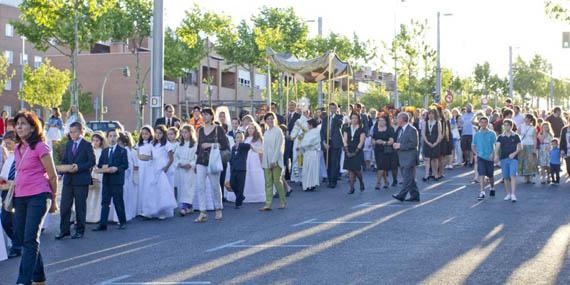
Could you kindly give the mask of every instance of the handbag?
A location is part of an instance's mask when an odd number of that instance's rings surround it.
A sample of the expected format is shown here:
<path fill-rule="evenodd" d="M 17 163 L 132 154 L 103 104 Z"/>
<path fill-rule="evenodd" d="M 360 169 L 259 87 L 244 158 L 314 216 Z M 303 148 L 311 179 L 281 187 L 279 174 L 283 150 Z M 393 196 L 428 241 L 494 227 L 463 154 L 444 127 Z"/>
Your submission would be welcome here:
<path fill-rule="evenodd" d="M 15 192 L 15 182 L 11 182 L 7 194 L 3 202 L 3 206 L 5 211 L 10 212 L 14 212 L 14 204 L 13 200 Z M 19 162 L 16 166 L 16 171 L 19 171 L 21 164 L 24 160 L 29 148 L 28 147 L 22 156 Z"/>
<path fill-rule="evenodd" d="M 222 172 L 223 171 L 223 167 L 221 155 L 218 146 L 214 146 L 210 149 L 209 158 L 208 169 L 208 173 L 214 174 L 218 174 Z"/>
<path fill-rule="evenodd" d="M 9 186 L 6 197 L 5 198 L 3 202 L 3 206 L 5 211 L 10 212 L 14 212 L 14 208 L 13 199 L 15 188 L 15 183 L 10 183 Z"/>
<path fill-rule="evenodd" d="M 224 150 L 219 150 L 221 158 L 223 165 L 226 165 L 229 161 L 231 158 L 231 151 L 228 149 Z M 217 126 L 215 130 L 216 134 L 216 143 L 218 143 L 218 139 L 217 128 L 218 130 Z"/>

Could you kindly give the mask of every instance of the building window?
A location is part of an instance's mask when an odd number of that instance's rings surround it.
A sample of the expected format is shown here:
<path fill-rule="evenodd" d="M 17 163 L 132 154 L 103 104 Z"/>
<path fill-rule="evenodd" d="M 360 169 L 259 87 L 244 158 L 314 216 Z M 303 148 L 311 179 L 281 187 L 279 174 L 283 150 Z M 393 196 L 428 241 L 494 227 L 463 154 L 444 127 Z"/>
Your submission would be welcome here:
<path fill-rule="evenodd" d="M 34 56 L 34 67 L 37 68 L 42 64 L 42 57 L 40 56 Z"/>
<path fill-rule="evenodd" d="M 11 91 L 12 89 L 12 82 L 11 80 L 7 80 L 4 88 L 7 91 Z"/>
<path fill-rule="evenodd" d="M 14 27 L 10 24 L 7 23 L 5 26 L 5 36 L 8 37 L 13 37 L 14 35 Z"/>
<path fill-rule="evenodd" d="M 21 52 L 20 55 L 20 65 L 23 65 L 28 64 L 28 56 L 27 54 L 23 54 L 23 56 Z"/>
<path fill-rule="evenodd" d="M 5 52 L 4 50 L 4 55 L 8 63 L 9 64 L 13 64 L 13 51 L 7 50 Z"/>

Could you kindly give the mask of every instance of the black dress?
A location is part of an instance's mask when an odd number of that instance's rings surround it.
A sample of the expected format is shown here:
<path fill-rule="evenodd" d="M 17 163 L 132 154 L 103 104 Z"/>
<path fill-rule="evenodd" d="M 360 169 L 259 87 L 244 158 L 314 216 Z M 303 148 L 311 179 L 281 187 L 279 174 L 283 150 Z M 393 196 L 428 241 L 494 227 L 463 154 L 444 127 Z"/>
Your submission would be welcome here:
<path fill-rule="evenodd" d="M 397 169 L 398 165 L 398 157 L 396 152 L 392 146 L 386 146 L 379 144 L 375 144 L 374 151 L 377 169 L 379 170 L 388 171 L 392 170 Z M 385 131 L 380 131 L 376 126 L 373 131 L 372 139 L 377 140 L 388 141 L 391 137 L 396 143 L 396 133 L 392 127 L 388 127 Z"/>
<path fill-rule="evenodd" d="M 351 133 L 351 129 L 350 124 L 343 129 L 343 136 L 346 132 L 348 140 L 348 151 L 352 153 L 357 152 L 356 155 L 350 158 L 348 156 L 345 152 L 344 164 L 343 168 L 346 170 L 357 171 L 361 171 L 364 161 L 364 157 L 362 149 L 361 149 L 356 152 L 357 148 L 360 142 L 360 137 L 362 133 L 367 134 L 363 127 L 358 127 L 355 131 L 353 136 Z"/>
<path fill-rule="evenodd" d="M 426 140 L 432 144 L 436 142 L 438 137 L 438 132 L 439 126 L 437 120 L 430 129 L 429 125 L 430 125 L 429 121 L 427 121 L 425 127 L 425 132 Z M 440 143 L 433 147 L 428 146 L 424 141 L 423 150 L 423 156 L 432 159 L 439 158 L 441 155 L 441 143 Z"/>
<path fill-rule="evenodd" d="M 452 135 L 451 132 L 451 126 L 449 121 L 447 120 L 443 120 L 442 122 L 441 120 L 442 129 L 442 133 L 443 137 L 441 143 L 440 142 L 441 148 L 441 155 L 446 156 L 451 155 L 452 153 L 453 146 L 451 140 Z"/>

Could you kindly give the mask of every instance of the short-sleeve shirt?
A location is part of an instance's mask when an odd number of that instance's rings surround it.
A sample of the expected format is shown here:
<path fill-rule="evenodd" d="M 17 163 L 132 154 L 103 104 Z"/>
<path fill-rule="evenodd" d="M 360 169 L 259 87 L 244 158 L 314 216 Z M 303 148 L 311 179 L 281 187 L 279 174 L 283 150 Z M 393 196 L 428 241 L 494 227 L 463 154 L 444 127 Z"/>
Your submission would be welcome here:
<path fill-rule="evenodd" d="M 483 131 L 479 130 L 474 136 L 472 144 L 476 147 L 477 156 L 486 160 L 490 160 L 489 159 L 493 151 L 493 148 L 496 142 L 496 136 L 495 132 L 491 130 Z"/>
<path fill-rule="evenodd" d="M 463 128 L 462 135 L 473 135 L 473 129 L 474 129 L 472 121 L 474 114 L 475 113 L 466 113 L 461 116 L 462 124 Z"/>
<path fill-rule="evenodd" d="M 521 142 L 520 138 L 518 134 L 513 134 L 509 136 L 504 135 L 500 135 L 497 140 L 498 143 L 500 143 L 500 158 L 501 160 L 506 159 L 510 156 L 509 155 L 515 152 L 517 148 L 517 145 L 521 143 Z M 517 157 L 513 158 L 517 160 Z"/>
<path fill-rule="evenodd" d="M 36 195 L 45 192 L 51 193 L 51 189 L 47 173 L 41 161 L 42 157 L 51 153 L 51 148 L 46 144 L 42 142 L 38 142 L 33 150 L 27 145 L 22 143 L 17 146 L 15 150 L 16 171 L 17 173 L 15 180 L 16 185 L 15 192 L 15 197 L 23 197 Z"/>

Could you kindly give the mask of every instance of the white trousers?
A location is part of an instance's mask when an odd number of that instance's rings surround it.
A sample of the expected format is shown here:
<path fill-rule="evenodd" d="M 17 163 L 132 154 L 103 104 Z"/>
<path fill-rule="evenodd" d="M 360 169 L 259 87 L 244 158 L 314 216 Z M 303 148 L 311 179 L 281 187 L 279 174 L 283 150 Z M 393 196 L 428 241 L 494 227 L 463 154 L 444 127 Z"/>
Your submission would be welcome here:
<path fill-rule="evenodd" d="M 207 207 L 206 203 L 207 199 L 206 195 L 208 194 L 206 187 L 206 179 L 209 179 L 213 197 L 212 198 L 214 205 L 214 209 L 223 209 L 222 200 L 221 190 L 219 182 L 220 178 L 220 173 L 214 174 L 208 173 L 206 166 L 201 165 L 197 164 L 196 167 L 196 186 L 195 190 L 198 197 L 198 211 L 206 211 Z"/>

